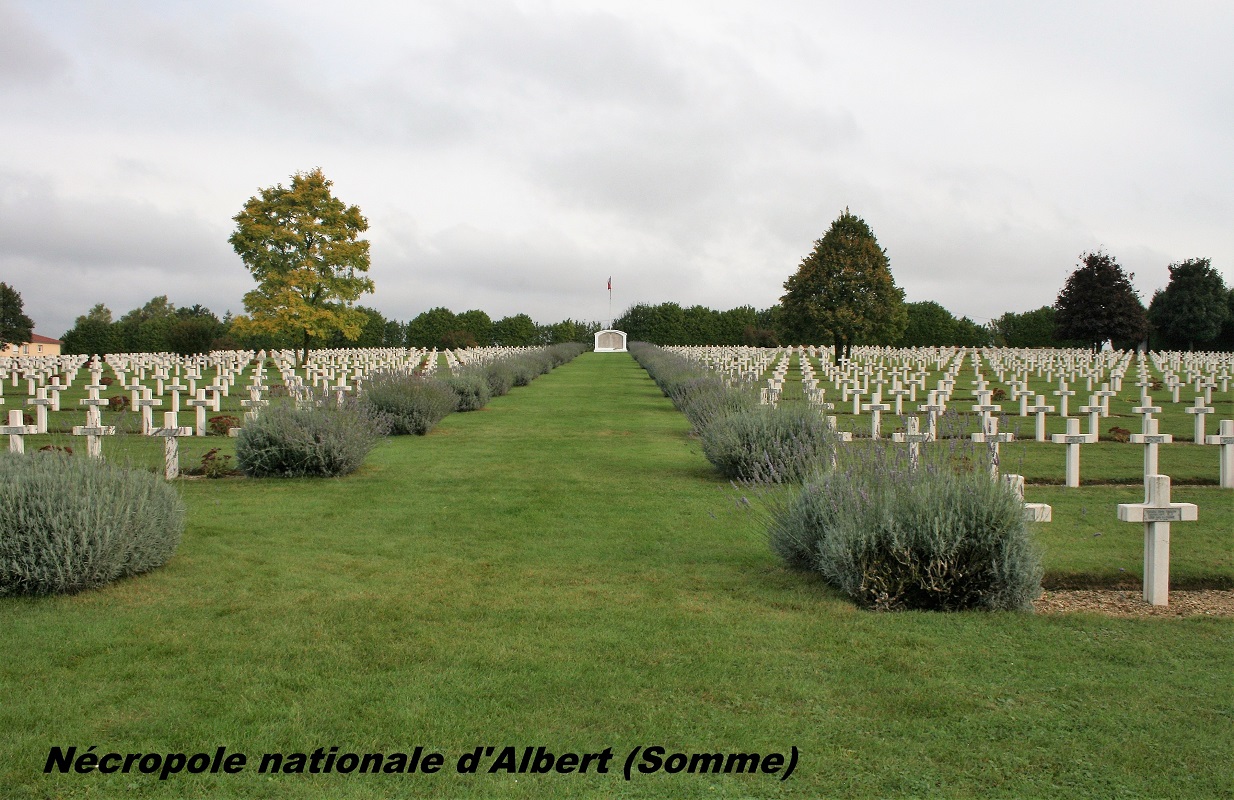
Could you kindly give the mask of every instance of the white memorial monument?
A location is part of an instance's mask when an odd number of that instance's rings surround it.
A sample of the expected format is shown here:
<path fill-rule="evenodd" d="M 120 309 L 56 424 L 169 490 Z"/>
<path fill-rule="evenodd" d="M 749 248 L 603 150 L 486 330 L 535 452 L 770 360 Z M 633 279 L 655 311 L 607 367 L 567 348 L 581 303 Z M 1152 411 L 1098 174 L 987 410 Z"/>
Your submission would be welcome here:
<path fill-rule="evenodd" d="M 594 348 L 595 352 L 599 353 L 606 352 L 627 352 L 627 334 L 623 331 L 612 329 L 604 329 L 595 333 Z"/>

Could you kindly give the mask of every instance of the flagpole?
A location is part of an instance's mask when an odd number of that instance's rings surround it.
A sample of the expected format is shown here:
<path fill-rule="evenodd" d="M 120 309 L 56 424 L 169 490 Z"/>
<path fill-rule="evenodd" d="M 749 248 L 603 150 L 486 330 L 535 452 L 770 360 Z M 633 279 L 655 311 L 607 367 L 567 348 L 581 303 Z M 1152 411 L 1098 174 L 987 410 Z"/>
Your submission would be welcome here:
<path fill-rule="evenodd" d="M 612 296 L 611 275 L 608 281 L 609 305 L 609 309 L 610 315 L 608 328 L 612 329 L 613 322 L 612 313 Z"/>

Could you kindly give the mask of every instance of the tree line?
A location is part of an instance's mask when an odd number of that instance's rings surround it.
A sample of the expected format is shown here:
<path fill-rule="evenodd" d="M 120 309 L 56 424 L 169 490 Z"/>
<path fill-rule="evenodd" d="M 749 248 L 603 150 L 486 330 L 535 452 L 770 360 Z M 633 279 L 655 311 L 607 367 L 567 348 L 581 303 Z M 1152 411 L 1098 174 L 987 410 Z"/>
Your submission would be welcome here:
<path fill-rule="evenodd" d="M 659 344 L 835 345 L 836 359 L 849 355 L 854 345 L 923 346 L 1099 347 L 1108 340 L 1121 349 L 1146 345 L 1160 349 L 1234 349 L 1234 292 L 1204 257 L 1169 265 L 1170 280 L 1145 309 L 1127 274 L 1112 255 L 1101 251 L 1084 253 L 1053 305 L 1022 313 L 1009 312 L 983 326 L 932 301 L 908 303 L 892 276 L 889 257 L 866 222 L 846 208 L 786 281 L 779 304 L 761 311 L 747 305 L 724 311 L 672 303 L 631 305 L 613 324 L 632 339 Z M 191 354 L 216 349 L 298 349 L 306 358 L 309 348 L 522 346 L 591 341 L 600 323 L 571 320 L 540 326 L 524 313 L 493 320 L 480 309 L 456 313 L 444 307 L 433 308 L 402 324 L 356 302 L 376 288 L 368 277 L 369 245 L 359 234 L 369 227 L 359 208 L 336 199 L 320 168 L 292 175 L 291 185 L 260 189 L 237 215 L 229 242 L 258 284 L 244 296 L 244 314 L 220 318 L 201 305 L 175 308 L 164 294 L 114 320 L 108 307 L 97 303 L 62 337 L 65 353 L 168 352 Z M 0 283 L 0 342 L 29 332 L 17 292 Z"/>
<path fill-rule="evenodd" d="M 114 320 L 111 310 L 101 302 L 76 319 L 74 326 L 61 337 L 64 353 L 167 352 L 190 355 L 217 349 L 273 350 L 304 347 L 303 336 L 239 326 L 229 313 L 220 318 L 202 305 L 176 308 L 165 295 L 156 297 Z M 483 346 L 536 346 L 579 341 L 590 343 L 601 323 L 566 320 L 552 324 L 540 324 L 524 313 L 493 320 L 483 310 L 470 310 L 457 314 L 444 307 L 430 309 L 405 322 L 386 318 L 379 310 L 355 305 L 358 327 L 355 339 L 350 339 L 341 331 L 307 339 L 310 349 L 383 347 L 456 348 Z"/>

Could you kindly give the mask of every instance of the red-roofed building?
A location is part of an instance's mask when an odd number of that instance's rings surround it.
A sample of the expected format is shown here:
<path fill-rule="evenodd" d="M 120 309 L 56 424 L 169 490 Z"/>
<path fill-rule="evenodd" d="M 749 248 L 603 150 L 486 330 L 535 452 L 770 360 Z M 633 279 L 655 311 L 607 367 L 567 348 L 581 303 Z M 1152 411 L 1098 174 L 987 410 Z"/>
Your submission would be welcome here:
<path fill-rule="evenodd" d="M 0 356 L 48 356 L 61 355 L 62 341 L 54 339 L 33 333 L 30 342 L 6 345 L 0 352 Z"/>

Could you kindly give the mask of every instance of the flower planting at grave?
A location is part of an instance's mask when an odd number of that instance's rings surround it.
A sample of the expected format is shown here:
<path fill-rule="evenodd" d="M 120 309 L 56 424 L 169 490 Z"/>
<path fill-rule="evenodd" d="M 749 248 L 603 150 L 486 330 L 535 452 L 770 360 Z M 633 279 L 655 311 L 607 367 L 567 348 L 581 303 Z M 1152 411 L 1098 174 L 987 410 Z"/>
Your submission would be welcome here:
<path fill-rule="evenodd" d="M 218 415 L 208 419 L 208 426 L 210 433 L 220 436 L 226 436 L 232 428 L 237 428 L 241 427 L 241 420 L 237 417 L 233 415 Z"/>
<path fill-rule="evenodd" d="M 150 473 L 57 452 L 42 452 L 24 456 L 0 453 L 0 595 L 76 593 L 160 567 L 175 553 L 185 524 L 185 508 L 177 492 Z"/>
<path fill-rule="evenodd" d="M 232 455 L 221 453 L 219 448 L 212 448 L 201 458 L 201 472 L 207 478 L 216 479 L 232 474 L 233 470 L 231 463 Z"/>

